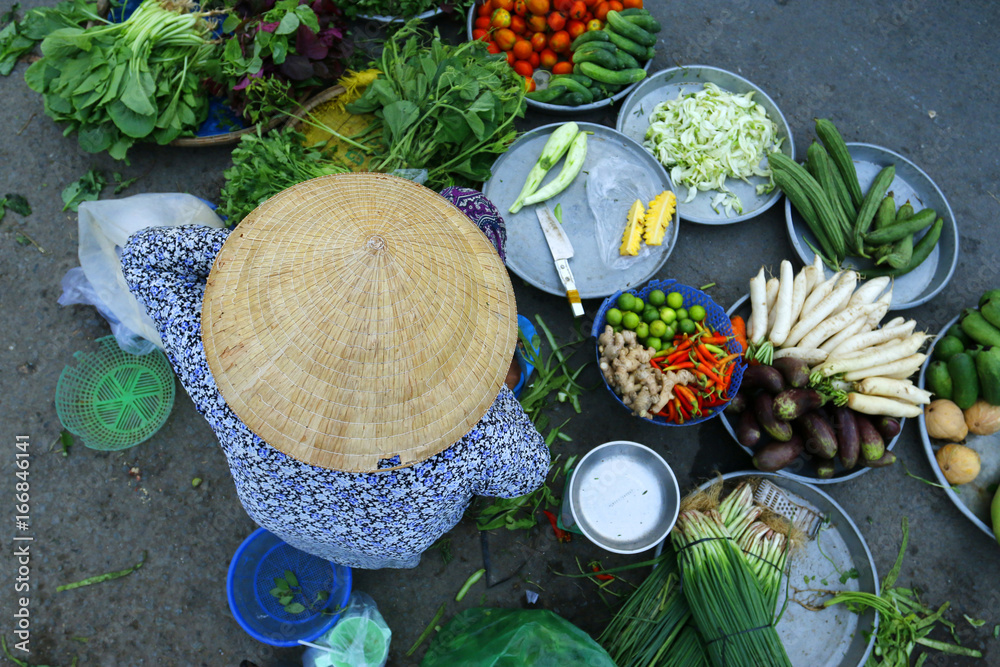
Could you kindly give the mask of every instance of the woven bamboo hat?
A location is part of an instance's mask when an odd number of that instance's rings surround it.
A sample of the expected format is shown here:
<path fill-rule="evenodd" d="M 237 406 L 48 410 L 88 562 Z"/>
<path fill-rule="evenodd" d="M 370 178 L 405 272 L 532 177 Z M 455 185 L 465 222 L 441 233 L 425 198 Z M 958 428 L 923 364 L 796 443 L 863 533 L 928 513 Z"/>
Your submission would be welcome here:
<path fill-rule="evenodd" d="M 251 430 L 279 451 L 311 465 L 350 472 L 375 471 L 380 460 L 399 456 L 397 467 L 411 465 L 440 452 L 469 432 L 494 401 L 505 378 L 517 338 L 515 298 L 506 269 L 488 238 L 458 209 L 432 190 L 403 179 L 381 174 L 360 173 L 320 177 L 287 189 L 258 207 L 228 236 L 208 278 L 202 313 L 203 343 L 209 366 L 226 403 Z"/>

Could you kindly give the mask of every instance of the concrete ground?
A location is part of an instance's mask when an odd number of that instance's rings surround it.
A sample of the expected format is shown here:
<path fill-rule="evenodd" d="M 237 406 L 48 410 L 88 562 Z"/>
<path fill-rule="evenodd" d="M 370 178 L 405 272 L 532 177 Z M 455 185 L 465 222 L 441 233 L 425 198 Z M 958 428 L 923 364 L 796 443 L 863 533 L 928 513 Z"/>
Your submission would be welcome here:
<path fill-rule="evenodd" d="M 76 444 L 65 458 L 53 444 L 61 429 L 54 407 L 55 385 L 64 366 L 110 329 L 91 307 L 58 307 L 62 275 L 77 264 L 77 216 L 61 210 L 60 191 L 92 167 L 140 179 L 120 196 L 146 192 L 188 192 L 210 200 L 217 198 L 230 149 L 135 148 L 128 166 L 85 153 L 44 114 L 40 98 L 25 87 L 22 64 L 0 83 L 3 112 L 1 193 L 24 194 L 34 210 L 28 218 L 10 212 L 0 225 L 0 305 L 5 328 L 0 340 L 0 468 L 8 522 L 0 567 L 0 635 L 13 642 L 20 596 L 30 596 L 30 655 L 14 653 L 33 665 L 187 665 L 236 667 L 244 658 L 264 667 L 299 664 L 299 649 L 273 649 L 248 637 L 230 616 L 225 593 L 226 566 L 239 544 L 255 527 L 241 508 L 213 434 L 181 391 L 167 425 L 147 443 L 121 453 L 101 453 Z M 938 184 L 953 208 L 961 237 L 961 258 L 949 285 L 932 302 L 904 313 L 933 333 L 988 288 L 1000 287 L 996 224 L 1000 179 L 995 137 L 1000 136 L 1000 89 L 995 85 L 1000 7 L 991 2 L 937 3 L 923 0 L 853 3 L 710 1 L 695 4 L 649 0 L 648 6 L 663 25 L 653 70 L 684 64 L 707 64 L 738 72 L 770 93 L 790 122 L 800 156 L 811 141 L 813 117 L 830 117 L 847 139 L 889 147 L 920 165 Z M 962 515 L 941 491 L 915 478 L 933 479 L 914 420 L 909 420 L 896 449 L 902 463 L 826 489 L 852 516 L 867 541 L 880 574 L 887 573 L 898 551 L 900 518 L 909 517 L 912 535 L 900 583 L 919 587 L 933 607 L 948 601 L 962 642 L 985 652 L 981 662 L 931 653 L 926 665 L 1000 664 L 993 628 L 1000 623 L 999 547 Z M 599 595 L 591 581 L 559 577 L 596 558 L 606 566 L 637 562 L 649 555 L 615 557 L 577 536 L 570 544 L 556 543 L 543 520 L 533 531 L 494 531 L 488 535 L 493 582 L 515 575 L 490 589 L 480 582 L 460 604 L 453 597 L 466 578 L 483 564 L 480 536 L 468 518 L 450 533 L 450 563 L 439 549 L 427 552 L 417 570 L 355 572 L 355 588 L 373 596 L 393 631 L 390 665 L 413 665 L 423 652 L 403 656 L 443 602 L 447 618 L 472 605 L 523 607 L 527 588 L 539 592 L 539 603 L 596 635 L 611 615 L 615 597 Z M 602 388 L 582 397 L 582 415 L 560 407 L 552 419 L 572 418 L 564 430 L 574 438 L 552 448 L 565 458 L 615 438 L 648 444 L 666 457 L 685 489 L 714 472 L 747 469 L 751 464 L 716 420 L 686 428 L 661 428 L 630 418 Z M 659 274 L 694 286 L 716 282 L 711 294 L 724 306 L 740 298 L 757 267 L 796 258 L 786 234 L 782 206 L 743 224 L 717 227 L 684 223 L 670 259 Z M 559 338 L 568 339 L 572 321 L 564 299 L 540 292 L 513 276 L 520 313 L 543 316 Z M 30 439 L 30 532 L 14 530 L 16 435 Z M 123 579 L 57 594 L 55 586 L 133 565 L 147 551 L 144 568 Z M 30 535 L 30 593 L 16 593 L 15 535 Z M 529 112 L 523 129 L 561 120 Z M 614 126 L 615 109 L 581 118 Z M 962 613 L 986 621 L 978 630 L 962 619 Z M 587 313 L 595 314 L 600 302 L 587 301 Z M 19 245 L 18 235 L 30 237 L 36 244 Z M 26 0 L 22 8 L 48 3 Z"/>

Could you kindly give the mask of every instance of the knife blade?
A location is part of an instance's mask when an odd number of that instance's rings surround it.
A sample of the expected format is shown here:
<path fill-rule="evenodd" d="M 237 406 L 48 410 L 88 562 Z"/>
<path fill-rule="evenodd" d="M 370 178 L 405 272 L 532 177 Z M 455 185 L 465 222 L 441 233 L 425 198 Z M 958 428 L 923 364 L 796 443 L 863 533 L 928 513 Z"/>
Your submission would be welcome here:
<path fill-rule="evenodd" d="M 534 208 L 547 243 L 554 260 L 559 277 L 564 286 L 575 317 L 580 317 L 585 313 L 582 304 L 568 260 L 574 256 L 574 249 L 563 228 L 547 205 L 541 204 Z"/>

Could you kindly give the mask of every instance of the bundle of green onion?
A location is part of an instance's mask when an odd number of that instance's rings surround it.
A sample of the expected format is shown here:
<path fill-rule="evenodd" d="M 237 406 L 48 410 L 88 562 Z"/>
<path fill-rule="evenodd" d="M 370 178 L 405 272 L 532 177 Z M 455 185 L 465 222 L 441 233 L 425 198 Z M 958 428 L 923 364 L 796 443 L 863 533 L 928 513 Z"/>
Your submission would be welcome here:
<path fill-rule="evenodd" d="M 735 665 L 753 665 L 757 667 L 790 667 L 791 663 L 773 625 L 773 605 L 769 605 L 761 585 L 743 553 L 728 530 L 720 513 L 714 509 L 706 512 L 690 510 L 681 513 L 671 535 L 684 583 L 683 591 L 690 607 L 693 618 L 705 641 L 707 653 L 713 665 L 720 667 Z"/>

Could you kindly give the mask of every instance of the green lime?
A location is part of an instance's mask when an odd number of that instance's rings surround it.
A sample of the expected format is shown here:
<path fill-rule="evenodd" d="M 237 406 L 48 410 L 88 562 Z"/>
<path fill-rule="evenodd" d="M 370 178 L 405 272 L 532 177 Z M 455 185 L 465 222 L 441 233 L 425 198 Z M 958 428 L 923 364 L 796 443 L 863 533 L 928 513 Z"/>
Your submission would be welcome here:
<path fill-rule="evenodd" d="M 635 297 L 631 293 L 625 292 L 617 298 L 617 307 L 623 311 L 631 311 L 634 304 Z"/>
<path fill-rule="evenodd" d="M 649 327 L 650 335 L 658 338 L 662 338 L 667 330 L 667 326 L 661 319 L 656 319 L 649 323 Z"/>
<path fill-rule="evenodd" d="M 635 330 L 640 323 L 640 317 L 635 313 L 630 311 L 623 314 L 622 320 L 622 324 L 626 329 Z"/>
<path fill-rule="evenodd" d="M 672 292 L 666 296 L 666 301 L 667 305 L 676 310 L 682 307 L 684 302 L 682 293 L 677 292 Z"/>
<path fill-rule="evenodd" d="M 643 320 L 647 323 L 650 323 L 659 318 L 659 314 L 657 309 L 651 306 L 647 306 L 642 315 Z"/>
<path fill-rule="evenodd" d="M 683 308 L 679 308 L 675 310 L 677 319 L 680 320 L 688 319 L 690 316 L 687 310 Z"/>
<path fill-rule="evenodd" d="M 659 311 L 659 317 L 665 324 L 669 325 L 673 323 L 677 318 L 676 311 L 669 307 L 662 307 Z"/>
<path fill-rule="evenodd" d="M 661 290 L 657 289 L 652 291 L 648 294 L 647 299 L 648 303 L 652 305 L 657 307 L 661 306 L 665 303 L 666 299 L 665 293 Z"/>
<path fill-rule="evenodd" d="M 647 338 L 645 343 L 646 347 L 654 348 L 657 351 L 663 348 L 663 344 L 660 338 L 653 336 Z"/>
<path fill-rule="evenodd" d="M 685 318 L 678 320 L 678 331 L 683 334 L 694 334 L 696 330 L 695 322 L 690 319 Z"/>
<path fill-rule="evenodd" d="M 633 307 L 630 309 L 634 312 L 638 313 L 642 313 L 645 309 L 645 305 L 642 299 L 638 297 L 634 297 Z"/>
<path fill-rule="evenodd" d="M 702 322 L 706 316 L 706 312 L 705 308 L 699 305 L 693 305 L 689 310 L 689 317 L 696 322 Z"/>
<path fill-rule="evenodd" d="M 647 338 L 649 334 L 649 329 L 648 324 L 644 322 L 640 322 L 635 328 L 637 338 L 642 339 Z"/>
<path fill-rule="evenodd" d="M 610 308 L 606 313 L 606 320 L 607 324 L 613 327 L 621 324 L 623 316 L 622 311 L 617 308 Z"/>
<path fill-rule="evenodd" d="M 676 328 L 673 326 L 667 326 L 665 331 L 661 338 L 666 341 L 672 341 L 676 335 Z"/>

